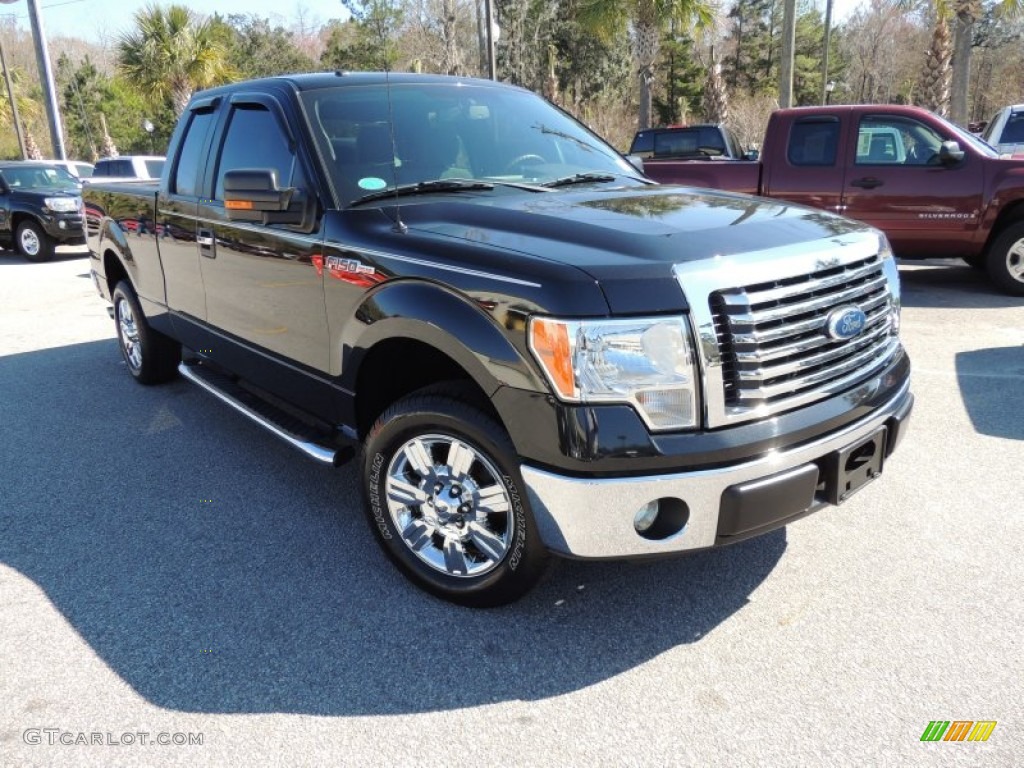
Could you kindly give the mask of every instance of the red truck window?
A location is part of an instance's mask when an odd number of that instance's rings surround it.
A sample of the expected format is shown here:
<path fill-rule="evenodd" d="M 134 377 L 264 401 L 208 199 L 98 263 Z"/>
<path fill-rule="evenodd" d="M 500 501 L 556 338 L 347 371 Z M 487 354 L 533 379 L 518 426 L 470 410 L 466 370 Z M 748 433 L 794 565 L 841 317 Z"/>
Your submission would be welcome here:
<path fill-rule="evenodd" d="M 901 116 L 879 115 L 867 115 L 862 118 L 859 125 L 855 165 L 925 165 L 937 163 L 939 150 L 943 139 L 930 127 L 912 118 Z"/>
<path fill-rule="evenodd" d="M 840 124 L 836 117 L 802 119 L 794 122 L 791 130 L 787 155 L 790 164 L 797 166 L 831 166 L 835 164 L 837 152 Z"/>

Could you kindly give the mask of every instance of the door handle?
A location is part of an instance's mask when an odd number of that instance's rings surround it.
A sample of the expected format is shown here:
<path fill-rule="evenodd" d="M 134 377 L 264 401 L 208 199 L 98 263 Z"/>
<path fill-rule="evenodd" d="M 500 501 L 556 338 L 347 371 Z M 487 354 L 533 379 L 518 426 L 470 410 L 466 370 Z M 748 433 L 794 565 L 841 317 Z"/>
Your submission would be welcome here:
<path fill-rule="evenodd" d="M 207 229 L 199 229 L 197 232 L 196 241 L 200 248 L 201 255 L 212 259 L 216 257 L 215 250 L 215 240 L 213 232 Z"/>
<path fill-rule="evenodd" d="M 851 182 L 851 186 L 867 189 L 871 189 L 884 185 L 883 181 L 879 179 L 871 177 L 867 177 L 858 179 Z"/>

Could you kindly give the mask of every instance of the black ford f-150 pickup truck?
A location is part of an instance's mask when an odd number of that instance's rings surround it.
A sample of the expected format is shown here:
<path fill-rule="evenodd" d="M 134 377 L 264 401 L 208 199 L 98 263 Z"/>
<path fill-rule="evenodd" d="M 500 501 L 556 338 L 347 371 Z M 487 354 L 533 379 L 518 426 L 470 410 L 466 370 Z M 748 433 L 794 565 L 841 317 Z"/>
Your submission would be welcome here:
<path fill-rule="evenodd" d="M 651 184 L 596 135 L 530 92 L 486 81 L 419 75 L 333 74 L 291 76 L 237 84 L 197 93 L 179 122 L 159 185 L 99 184 L 86 189 L 87 228 L 96 290 L 109 301 L 126 367 L 142 383 L 158 383 L 180 373 L 318 461 L 335 464 L 357 456 L 369 522 L 385 552 L 415 583 L 446 599 L 477 606 L 513 601 L 535 583 L 550 552 L 580 559 L 658 556 L 713 547 L 770 530 L 830 503 L 837 504 L 880 473 L 903 435 L 911 407 L 908 360 L 899 340 L 900 295 L 896 268 L 884 235 L 859 223 L 786 203 Z"/>

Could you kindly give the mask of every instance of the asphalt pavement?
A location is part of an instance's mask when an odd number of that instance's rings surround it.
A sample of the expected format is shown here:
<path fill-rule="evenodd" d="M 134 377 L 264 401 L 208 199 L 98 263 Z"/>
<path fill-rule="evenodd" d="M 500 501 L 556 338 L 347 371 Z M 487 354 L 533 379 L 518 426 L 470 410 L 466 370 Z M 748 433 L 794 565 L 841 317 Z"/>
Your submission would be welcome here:
<path fill-rule="evenodd" d="M 913 358 L 916 406 L 908 435 L 882 477 L 839 508 L 827 509 L 774 533 L 721 550 L 653 563 L 561 563 L 537 589 L 514 606 L 484 612 L 454 607 L 423 594 L 400 577 L 375 546 L 361 512 L 354 469 L 319 467 L 185 381 L 142 388 L 124 370 L 105 309 L 79 256 L 36 265 L 0 251 L 0 766 L 312 766 L 1019 765 L 1024 751 L 1024 301 L 997 294 L 980 274 L 950 261 L 902 266 L 904 340 Z M 921 735 L 932 720 L 997 722 L 987 742 L 921 742 Z"/>

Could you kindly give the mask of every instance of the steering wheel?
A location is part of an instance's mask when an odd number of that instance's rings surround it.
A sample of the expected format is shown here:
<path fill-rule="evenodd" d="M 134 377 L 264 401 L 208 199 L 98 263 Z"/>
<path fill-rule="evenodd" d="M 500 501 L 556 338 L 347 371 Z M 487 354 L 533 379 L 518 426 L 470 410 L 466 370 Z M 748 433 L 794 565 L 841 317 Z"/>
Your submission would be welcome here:
<path fill-rule="evenodd" d="M 524 163 L 527 161 L 533 161 L 532 164 L 547 163 L 546 158 L 534 153 L 528 153 L 516 157 L 505 166 L 504 173 L 510 173 L 519 165 Z"/>

